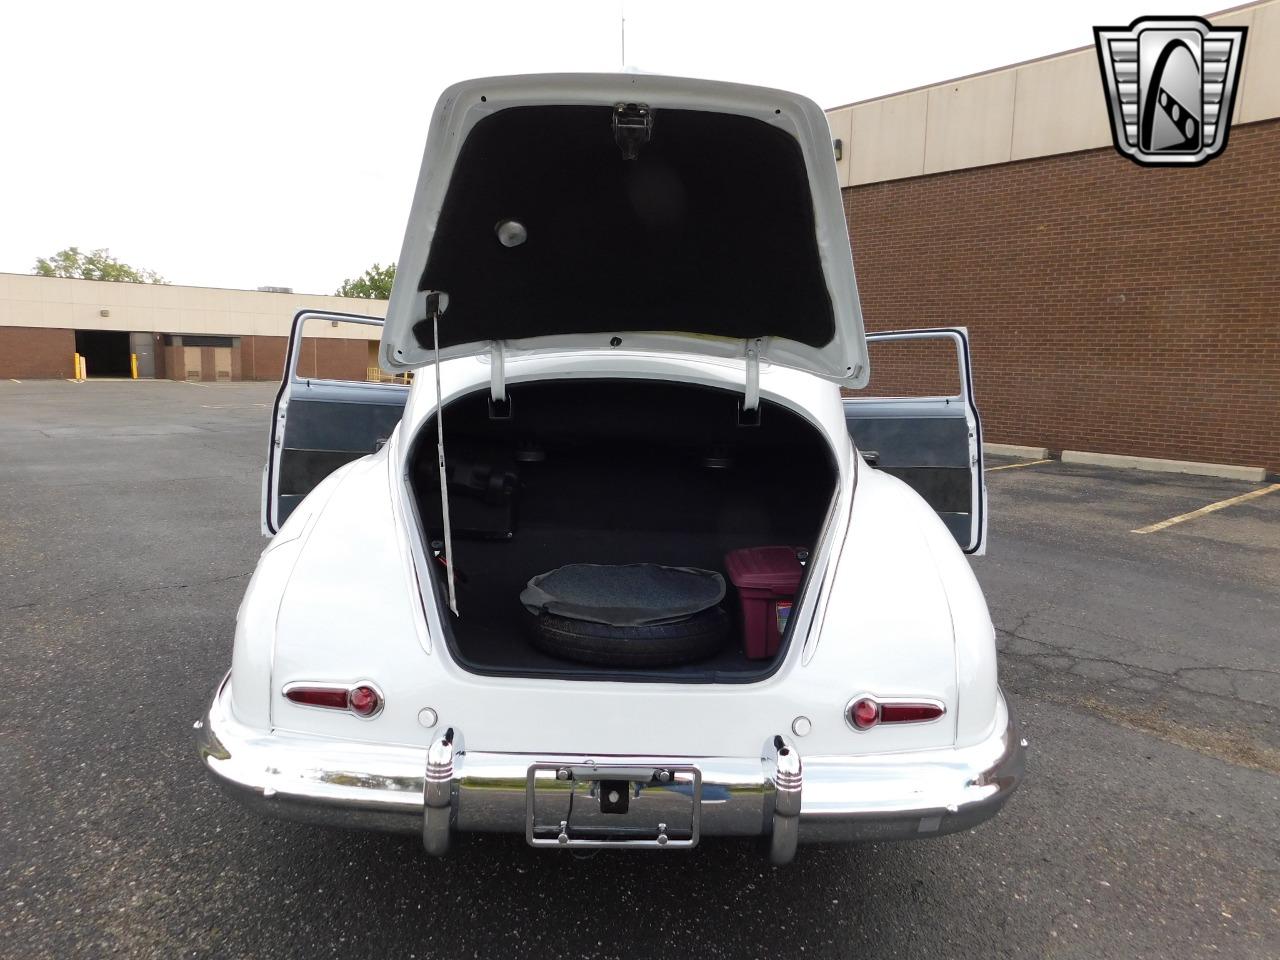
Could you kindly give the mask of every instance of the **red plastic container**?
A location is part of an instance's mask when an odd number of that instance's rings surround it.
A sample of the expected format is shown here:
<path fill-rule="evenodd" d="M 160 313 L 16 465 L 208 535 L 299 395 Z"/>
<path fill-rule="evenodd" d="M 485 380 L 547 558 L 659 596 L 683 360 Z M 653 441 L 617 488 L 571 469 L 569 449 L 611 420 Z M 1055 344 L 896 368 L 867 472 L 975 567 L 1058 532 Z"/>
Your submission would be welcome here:
<path fill-rule="evenodd" d="M 726 572 L 739 594 L 742 612 L 745 654 L 750 659 L 766 659 L 777 653 L 804 571 L 797 554 L 798 548 L 787 546 L 765 546 L 732 551 L 725 556 Z"/>

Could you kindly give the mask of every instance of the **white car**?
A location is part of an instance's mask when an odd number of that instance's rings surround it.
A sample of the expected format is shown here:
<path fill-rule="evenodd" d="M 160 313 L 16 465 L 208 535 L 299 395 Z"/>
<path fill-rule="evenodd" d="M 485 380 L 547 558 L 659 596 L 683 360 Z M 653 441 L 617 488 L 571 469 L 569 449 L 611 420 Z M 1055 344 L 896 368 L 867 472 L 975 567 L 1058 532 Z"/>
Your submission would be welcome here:
<path fill-rule="evenodd" d="M 471 80 L 447 89 L 435 109 L 386 320 L 300 313 L 274 413 L 264 491 L 264 527 L 272 536 L 239 609 L 231 668 L 196 730 L 201 757 L 214 780 L 258 811 L 312 822 L 421 833 L 427 852 L 443 854 L 458 831 L 521 832 L 534 847 L 689 848 L 705 836 L 762 836 L 775 863 L 791 859 L 799 841 L 928 837 L 968 828 L 996 814 L 1022 779 L 1025 743 L 998 683 L 993 623 L 965 555 L 983 551 L 986 522 L 980 432 L 963 329 L 865 335 L 828 124 L 810 99 L 776 90 L 663 77 L 556 75 Z M 868 342 L 925 339 L 954 348 L 960 391 L 946 397 L 841 399 L 868 382 Z M 306 321 L 381 324 L 380 363 L 387 371 L 419 371 L 412 384 L 315 379 L 298 366 Z M 531 606 L 540 578 L 569 569 L 605 576 L 693 577 L 711 599 L 662 611 L 665 587 L 566 606 Z M 781 587 L 731 560 L 771 552 L 794 576 Z M 626 616 L 595 616 L 597 602 Z"/>

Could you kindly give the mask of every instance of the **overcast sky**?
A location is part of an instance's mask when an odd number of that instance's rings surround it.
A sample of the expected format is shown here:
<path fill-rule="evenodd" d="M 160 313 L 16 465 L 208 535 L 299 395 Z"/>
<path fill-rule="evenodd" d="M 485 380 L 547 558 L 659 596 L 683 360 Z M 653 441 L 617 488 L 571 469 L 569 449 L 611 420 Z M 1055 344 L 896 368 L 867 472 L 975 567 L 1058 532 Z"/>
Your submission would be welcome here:
<path fill-rule="evenodd" d="M 267 284 L 326 294 L 373 262 L 396 259 L 431 110 L 442 88 L 458 79 L 507 73 L 617 70 L 621 66 L 620 17 L 625 5 L 627 66 L 648 72 L 731 80 L 797 90 L 830 107 L 1091 44 L 1094 24 L 1126 24 L 1141 14 L 1211 12 L 1183 5 L 1123 0 L 861 3 L 642 0 L 577 2 L 354 2 L 84 3 L 5 3 L 0 25 L 0 271 L 29 272 L 36 258 L 68 246 L 105 247 L 130 264 L 152 268 L 174 283 L 249 288 Z"/>

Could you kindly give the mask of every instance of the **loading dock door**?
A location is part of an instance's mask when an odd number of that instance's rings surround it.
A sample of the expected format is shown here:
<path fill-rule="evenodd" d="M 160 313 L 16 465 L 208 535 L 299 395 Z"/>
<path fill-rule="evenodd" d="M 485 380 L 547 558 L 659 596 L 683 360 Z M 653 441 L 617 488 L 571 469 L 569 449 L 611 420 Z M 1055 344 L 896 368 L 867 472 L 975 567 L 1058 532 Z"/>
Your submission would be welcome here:
<path fill-rule="evenodd" d="M 75 334 L 76 352 L 84 356 L 89 378 L 108 377 L 119 377 L 128 378 L 132 376 L 130 352 L 130 335 L 123 331 L 77 330 Z"/>

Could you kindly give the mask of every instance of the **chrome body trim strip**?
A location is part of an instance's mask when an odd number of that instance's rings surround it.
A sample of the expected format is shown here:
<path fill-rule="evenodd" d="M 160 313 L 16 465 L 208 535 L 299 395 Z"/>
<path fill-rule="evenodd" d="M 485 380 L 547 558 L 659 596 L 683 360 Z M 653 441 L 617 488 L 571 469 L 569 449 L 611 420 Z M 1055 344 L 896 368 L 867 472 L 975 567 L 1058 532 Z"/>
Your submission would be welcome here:
<path fill-rule="evenodd" d="M 937 835 L 967 829 L 996 814 L 1023 779 L 1025 748 L 1016 719 L 1001 693 L 995 731 L 984 741 L 969 747 L 859 756 L 801 756 L 793 749 L 767 757 L 658 757 L 506 754 L 463 750 L 459 739 L 438 738 L 427 747 L 381 744 L 257 730 L 239 723 L 230 712 L 230 684 L 224 680 L 203 720 L 196 724 L 197 748 L 211 778 L 233 796 L 261 813 L 312 823 L 423 835 L 426 847 L 442 853 L 453 830 L 523 833 L 526 828 L 528 777 L 534 763 L 694 766 L 702 773 L 699 831 L 702 836 L 768 836 L 795 831 L 794 842 L 876 840 Z M 785 858 L 793 839 L 781 836 L 772 855 Z"/>

